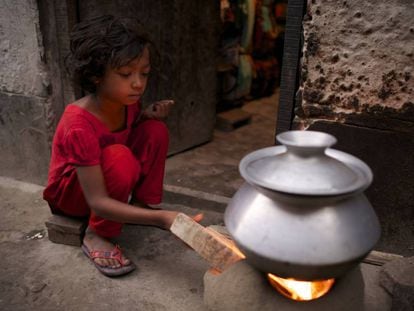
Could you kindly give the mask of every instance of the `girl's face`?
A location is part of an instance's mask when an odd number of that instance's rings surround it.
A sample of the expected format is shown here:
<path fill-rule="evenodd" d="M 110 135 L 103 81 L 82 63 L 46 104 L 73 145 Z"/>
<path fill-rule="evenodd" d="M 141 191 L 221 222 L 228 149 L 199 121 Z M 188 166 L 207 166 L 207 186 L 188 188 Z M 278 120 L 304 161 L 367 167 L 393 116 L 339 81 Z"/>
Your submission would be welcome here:
<path fill-rule="evenodd" d="M 114 68 L 108 67 L 103 77 L 98 80 L 97 87 L 97 96 L 104 102 L 110 102 L 114 104 L 125 105 L 130 105 L 136 103 L 142 96 L 146 88 L 150 71 L 150 56 L 148 48 L 145 48 L 141 56 L 133 60 L 126 65 L 118 68 Z"/>

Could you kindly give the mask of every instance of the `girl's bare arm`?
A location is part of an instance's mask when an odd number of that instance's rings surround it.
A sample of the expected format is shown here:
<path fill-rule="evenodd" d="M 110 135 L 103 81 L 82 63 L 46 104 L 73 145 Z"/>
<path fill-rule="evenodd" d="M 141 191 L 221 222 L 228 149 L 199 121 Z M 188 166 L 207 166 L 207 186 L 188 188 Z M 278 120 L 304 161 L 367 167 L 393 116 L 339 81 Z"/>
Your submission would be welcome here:
<path fill-rule="evenodd" d="M 78 166 L 76 169 L 77 175 L 87 203 L 91 209 L 95 213 L 99 216 L 109 220 L 125 223 L 130 223 L 156 226 L 169 230 L 178 212 L 162 210 L 153 210 L 130 205 L 116 200 L 109 197 L 106 189 L 102 170 L 100 165 L 96 165 L 94 166 Z"/>

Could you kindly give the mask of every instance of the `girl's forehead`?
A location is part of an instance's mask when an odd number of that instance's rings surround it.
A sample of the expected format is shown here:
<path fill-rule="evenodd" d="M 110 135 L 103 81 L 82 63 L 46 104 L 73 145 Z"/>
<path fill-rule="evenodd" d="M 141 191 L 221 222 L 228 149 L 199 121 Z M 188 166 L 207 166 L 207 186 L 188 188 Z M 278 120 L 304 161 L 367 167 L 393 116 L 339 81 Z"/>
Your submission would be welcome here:
<path fill-rule="evenodd" d="M 144 48 L 142 54 L 135 58 L 125 65 L 120 67 L 137 67 L 141 68 L 146 67 L 150 67 L 150 54 L 148 48 Z"/>

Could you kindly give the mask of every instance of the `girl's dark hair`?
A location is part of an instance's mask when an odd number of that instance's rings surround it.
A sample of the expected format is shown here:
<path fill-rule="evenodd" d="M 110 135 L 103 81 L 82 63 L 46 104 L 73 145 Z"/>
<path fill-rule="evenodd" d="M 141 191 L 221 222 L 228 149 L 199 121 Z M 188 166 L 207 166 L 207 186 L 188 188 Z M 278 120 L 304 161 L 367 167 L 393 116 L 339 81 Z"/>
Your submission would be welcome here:
<path fill-rule="evenodd" d="M 82 89 L 91 93 L 96 93 L 96 79 L 103 76 L 107 67 L 118 68 L 127 64 L 134 59 L 142 54 L 145 47 L 149 49 L 152 68 L 156 67 L 159 59 L 159 54 L 154 44 L 137 19 L 125 18 L 118 18 L 111 15 L 105 15 L 80 22 L 74 26 L 70 35 L 70 52 L 65 61 L 66 68 L 71 74 L 75 83 L 79 85 Z"/>

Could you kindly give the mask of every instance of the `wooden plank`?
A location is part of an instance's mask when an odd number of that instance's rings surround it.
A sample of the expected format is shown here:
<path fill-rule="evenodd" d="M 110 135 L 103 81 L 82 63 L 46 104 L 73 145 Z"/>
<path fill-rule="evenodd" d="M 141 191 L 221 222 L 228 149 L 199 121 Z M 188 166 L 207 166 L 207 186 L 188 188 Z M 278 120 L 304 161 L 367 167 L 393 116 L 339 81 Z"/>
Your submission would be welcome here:
<path fill-rule="evenodd" d="M 50 82 L 48 89 L 50 99 L 45 106 L 46 124 L 48 135 L 48 141 L 51 145 L 56 126 L 64 110 L 65 106 L 81 94 L 80 90 L 74 87 L 64 67 L 64 59 L 69 50 L 69 32 L 74 23 L 77 21 L 77 5 L 75 0 L 59 1 L 46 0 L 42 1 L 38 1 L 39 11 L 40 28 L 42 35 L 43 44 L 45 49 L 44 55 L 42 55 L 42 61 L 44 61 L 48 68 L 50 76 Z"/>
<path fill-rule="evenodd" d="M 278 119 L 276 125 L 276 134 L 286 131 L 291 129 L 292 121 L 294 117 L 295 97 L 298 86 L 299 68 L 299 62 L 302 45 L 301 39 L 302 33 L 302 22 L 306 5 L 306 1 L 302 0 L 292 0 L 287 2 L 288 3 L 285 33 L 284 51 L 281 75 L 280 93 Z"/>
<path fill-rule="evenodd" d="M 382 252 L 376 251 L 371 251 L 367 256 L 367 257 L 363 259 L 363 262 L 369 264 L 381 266 L 388 262 L 396 259 L 403 258 L 403 256 L 396 254 Z"/>
<path fill-rule="evenodd" d="M 235 245 L 234 242 L 212 229 L 206 228 L 184 214 L 180 213 L 177 216 L 170 230 L 175 235 L 193 249 L 210 264 L 211 267 L 221 272 L 225 270 L 236 262 L 244 259 L 245 257 L 238 249 Z"/>

